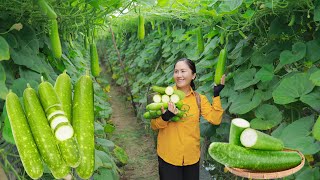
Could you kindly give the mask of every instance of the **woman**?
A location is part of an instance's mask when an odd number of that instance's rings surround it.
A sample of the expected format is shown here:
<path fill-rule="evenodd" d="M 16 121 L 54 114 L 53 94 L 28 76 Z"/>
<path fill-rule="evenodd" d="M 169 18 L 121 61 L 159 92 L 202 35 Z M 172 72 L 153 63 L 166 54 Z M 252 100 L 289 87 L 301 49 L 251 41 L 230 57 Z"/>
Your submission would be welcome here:
<path fill-rule="evenodd" d="M 196 98 L 195 86 L 193 81 L 196 77 L 196 68 L 194 63 L 188 59 L 184 58 L 177 61 L 174 67 L 174 79 L 176 84 L 173 88 L 184 91 L 187 96 L 183 99 L 183 103 L 190 107 L 185 117 L 183 117 L 181 122 L 171 122 L 170 120 L 174 115 L 178 113 L 178 110 L 172 102 L 168 102 L 168 110 L 161 109 L 163 113 L 161 117 L 151 120 L 151 126 L 153 130 L 159 129 L 157 145 L 157 149 L 159 164 L 159 174 L 161 180 L 199 180 L 200 141 L 200 130 L 199 121 L 200 113 L 206 120 L 215 125 L 220 125 L 224 110 L 222 108 L 219 95 L 224 86 L 225 76 L 221 77 L 221 85 L 215 86 L 214 89 L 213 105 L 211 105 L 205 95 L 196 95 L 200 98 Z M 200 108 L 198 108 L 197 100 L 199 104 L 199 99 L 200 99 Z"/>

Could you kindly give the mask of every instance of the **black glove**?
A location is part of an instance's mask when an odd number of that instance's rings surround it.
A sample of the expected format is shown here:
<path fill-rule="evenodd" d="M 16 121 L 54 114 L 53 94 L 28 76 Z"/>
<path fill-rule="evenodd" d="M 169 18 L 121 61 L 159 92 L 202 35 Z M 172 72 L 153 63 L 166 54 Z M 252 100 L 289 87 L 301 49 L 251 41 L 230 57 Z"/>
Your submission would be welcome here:
<path fill-rule="evenodd" d="M 163 116 L 161 116 L 164 121 L 169 121 L 173 116 L 174 118 L 175 114 L 168 110 L 165 110 L 167 111 L 163 114 L 161 115 Z"/>
<path fill-rule="evenodd" d="M 220 84 L 216 86 L 215 85 L 213 89 L 214 91 L 214 97 L 220 96 L 219 95 L 221 91 L 224 87 L 224 85 Z"/>

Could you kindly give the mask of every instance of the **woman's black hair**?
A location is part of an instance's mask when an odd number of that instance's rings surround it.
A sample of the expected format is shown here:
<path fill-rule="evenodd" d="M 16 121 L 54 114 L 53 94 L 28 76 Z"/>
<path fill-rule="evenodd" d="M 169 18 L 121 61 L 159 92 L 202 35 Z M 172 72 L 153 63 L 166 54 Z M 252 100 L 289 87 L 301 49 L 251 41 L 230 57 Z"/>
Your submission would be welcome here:
<path fill-rule="evenodd" d="M 183 61 L 186 62 L 186 63 L 190 69 L 191 69 L 193 74 L 196 73 L 196 67 L 194 62 L 189 59 L 185 58 L 182 58 L 178 60 L 177 61 L 176 63 L 175 62 L 174 69 L 175 67 L 178 62 Z M 194 79 L 193 79 L 190 84 L 191 87 L 194 91 L 196 88 L 194 83 Z"/>

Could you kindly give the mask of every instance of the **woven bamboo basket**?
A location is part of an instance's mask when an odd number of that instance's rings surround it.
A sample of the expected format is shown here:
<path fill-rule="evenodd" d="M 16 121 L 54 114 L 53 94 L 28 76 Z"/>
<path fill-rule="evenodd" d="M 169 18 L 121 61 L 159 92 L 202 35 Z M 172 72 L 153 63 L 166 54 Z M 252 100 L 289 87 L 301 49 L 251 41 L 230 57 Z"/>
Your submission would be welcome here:
<path fill-rule="evenodd" d="M 226 167 L 227 170 L 233 174 L 238 176 L 247 178 L 252 179 L 271 179 L 282 178 L 288 176 L 297 172 L 304 166 L 305 162 L 305 158 L 303 154 L 299 151 L 286 149 L 285 151 L 294 151 L 298 152 L 302 159 L 300 164 L 297 166 L 286 170 L 274 172 L 260 172 L 251 170 L 236 168 Z"/>

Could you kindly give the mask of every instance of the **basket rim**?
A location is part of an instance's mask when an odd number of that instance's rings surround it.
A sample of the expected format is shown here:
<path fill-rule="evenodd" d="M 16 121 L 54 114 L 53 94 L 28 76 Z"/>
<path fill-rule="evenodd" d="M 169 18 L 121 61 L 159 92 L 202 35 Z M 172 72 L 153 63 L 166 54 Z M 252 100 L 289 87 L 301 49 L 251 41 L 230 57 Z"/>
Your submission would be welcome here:
<path fill-rule="evenodd" d="M 229 166 L 225 166 L 227 170 L 233 174 L 238 176 L 247 178 L 252 179 L 273 179 L 280 178 L 288 176 L 297 172 L 304 166 L 305 162 L 305 158 L 303 154 L 300 151 L 291 149 L 285 149 L 282 151 L 293 151 L 298 152 L 298 153 L 302 159 L 300 164 L 295 167 L 288 169 L 280 171 L 262 172 L 254 171 L 245 169 L 228 167 Z"/>

